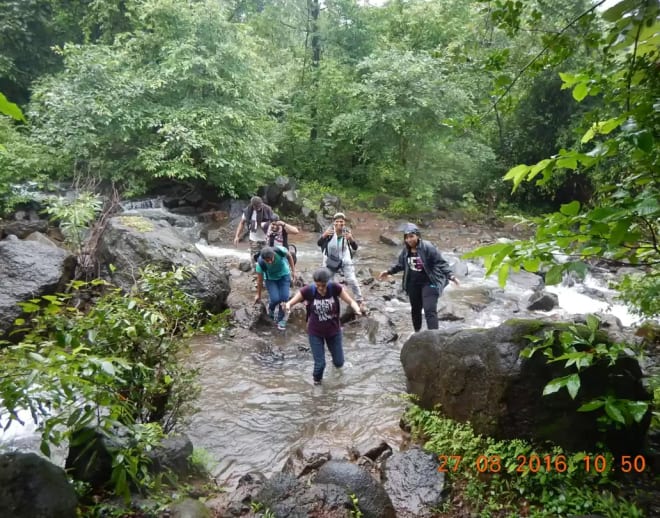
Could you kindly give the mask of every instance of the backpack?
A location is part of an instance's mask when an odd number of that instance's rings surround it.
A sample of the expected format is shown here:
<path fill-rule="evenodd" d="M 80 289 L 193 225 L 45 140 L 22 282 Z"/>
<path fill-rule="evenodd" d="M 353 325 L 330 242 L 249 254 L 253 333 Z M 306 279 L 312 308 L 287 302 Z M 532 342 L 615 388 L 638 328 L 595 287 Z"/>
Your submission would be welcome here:
<path fill-rule="evenodd" d="M 261 252 L 257 252 L 253 257 L 256 263 L 258 263 L 263 271 L 262 275 L 263 275 L 264 279 L 268 279 L 267 272 L 267 264 L 261 256 Z M 278 248 L 275 248 L 275 253 L 284 259 L 287 255 L 287 253 L 283 251 Z"/>
<path fill-rule="evenodd" d="M 306 308 L 306 321 L 308 321 L 311 313 L 311 305 L 315 297 L 316 293 L 316 286 L 313 282 L 308 286 L 310 286 L 312 293 L 311 300 L 305 300 Z M 340 311 L 340 303 L 338 295 L 335 289 L 336 283 L 332 282 L 328 282 L 327 286 L 328 288 L 328 294 L 334 298 L 334 301 L 337 306 L 339 313 Z"/>

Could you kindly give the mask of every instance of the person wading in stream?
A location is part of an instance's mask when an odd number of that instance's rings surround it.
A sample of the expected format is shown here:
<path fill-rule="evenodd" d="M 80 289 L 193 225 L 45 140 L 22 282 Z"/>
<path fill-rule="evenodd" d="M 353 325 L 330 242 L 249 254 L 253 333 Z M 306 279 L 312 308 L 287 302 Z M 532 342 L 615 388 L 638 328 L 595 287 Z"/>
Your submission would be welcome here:
<path fill-rule="evenodd" d="M 285 304 L 285 311 L 290 311 L 291 307 L 300 302 L 305 302 L 307 306 L 307 333 L 314 360 L 313 379 L 315 385 L 320 385 L 322 380 L 326 364 L 325 357 L 325 345 L 331 354 L 333 365 L 340 369 L 344 363 L 344 357 L 342 339 L 342 331 L 340 321 L 340 299 L 351 306 L 356 315 L 362 315 L 358 304 L 340 284 L 331 281 L 332 274 L 327 268 L 323 267 L 314 271 L 313 276 L 313 283 L 304 287 Z"/>
<path fill-rule="evenodd" d="M 428 329 L 438 329 L 437 301 L 449 281 L 459 284 L 449 265 L 443 258 L 435 246 L 421 239 L 419 228 L 415 224 L 407 223 L 404 228 L 404 236 L 405 246 L 399 255 L 397 263 L 378 275 L 380 281 L 390 275 L 403 271 L 402 289 L 408 294 L 411 306 L 411 314 L 414 331 L 418 332 L 422 326 L 422 308 Z"/>
<path fill-rule="evenodd" d="M 262 248 L 256 264 L 257 282 L 257 293 L 255 297 L 255 303 L 260 303 L 264 279 L 269 296 L 268 313 L 270 318 L 278 322 L 278 328 L 282 330 L 286 328 L 285 310 L 282 306 L 289 299 L 291 279 L 295 276 L 295 265 L 291 253 L 283 247 L 270 247 Z M 277 307 L 277 314 L 274 312 Z"/>

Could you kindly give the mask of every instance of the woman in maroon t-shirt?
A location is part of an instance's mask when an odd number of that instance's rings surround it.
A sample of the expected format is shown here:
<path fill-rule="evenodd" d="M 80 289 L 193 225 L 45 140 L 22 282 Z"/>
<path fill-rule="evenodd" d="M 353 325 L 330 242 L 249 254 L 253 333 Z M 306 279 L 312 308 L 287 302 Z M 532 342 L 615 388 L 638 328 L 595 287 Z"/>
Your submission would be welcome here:
<path fill-rule="evenodd" d="M 307 304 L 308 321 L 307 326 L 308 337 L 314 360 L 313 378 L 314 384 L 320 385 L 326 365 L 325 358 L 325 344 L 330 352 L 334 366 L 340 369 L 344 363 L 341 326 L 339 318 L 340 314 L 339 298 L 352 307 L 356 315 L 361 315 L 360 307 L 340 285 L 329 281 L 333 274 L 326 268 L 321 268 L 314 271 L 313 276 L 313 283 L 304 287 L 284 305 L 287 311 L 296 304 L 303 301 Z"/>

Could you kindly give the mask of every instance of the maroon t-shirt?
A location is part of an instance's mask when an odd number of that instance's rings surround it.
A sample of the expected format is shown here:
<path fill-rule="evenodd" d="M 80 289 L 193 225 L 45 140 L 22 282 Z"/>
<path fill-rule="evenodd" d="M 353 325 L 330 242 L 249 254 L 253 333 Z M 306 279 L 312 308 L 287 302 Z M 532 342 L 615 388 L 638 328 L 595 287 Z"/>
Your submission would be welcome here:
<path fill-rule="evenodd" d="M 322 297 L 318 290 L 310 285 L 303 287 L 300 292 L 308 307 L 309 316 L 307 330 L 310 335 L 322 337 L 331 337 L 336 335 L 341 331 L 341 327 L 339 318 L 340 314 L 339 300 L 338 298 L 342 290 L 342 286 L 333 282 L 328 283 L 325 295 Z"/>

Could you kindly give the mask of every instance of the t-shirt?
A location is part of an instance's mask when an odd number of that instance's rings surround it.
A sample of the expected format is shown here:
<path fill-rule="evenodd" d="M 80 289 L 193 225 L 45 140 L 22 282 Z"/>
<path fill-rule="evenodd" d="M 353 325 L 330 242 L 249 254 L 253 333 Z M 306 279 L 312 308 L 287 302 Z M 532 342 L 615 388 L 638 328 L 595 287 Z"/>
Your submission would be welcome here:
<path fill-rule="evenodd" d="M 426 285 L 430 283 L 430 279 L 424 270 L 424 266 L 421 258 L 417 252 L 409 252 L 407 257 L 408 273 L 407 283 L 409 286 L 416 285 Z"/>
<path fill-rule="evenodd" d="M 261 226 L 257 224 L 258 222 L 257 217 L 258 211 L 253 209 L 250 223 L 248 221 L 250 231 L 249 234 L 249 241 L 266 241 L 266 236 Z M 246 221 L 245 213 L 242 216 L 242 220 Z"/>
<path fill-rule="evenodd" d="M 343 288 L 338 284 L 330 282 L 323 297 L 316 287 L 306 286 L 301 289 L 301 294 L 308 305 L 309 316 L 307 329 L 309 334 L 313 336 L 326 337 L 331 337 L 336 335 L 341 332 L 340 317 L 339 297 Z"/>
<path fill-rule="evenodd" d="M 291 273 L 287 256 L 285 255 L 289 252 L 283 247 L 274 247 L 276 250 L 275 256 L 273 262 L 269 264 L 264 261 L 258 260 L 255 269 L 257 273 L 264 274 L 264 277 L 268 280 L 278 280 L 288 275 Z M 285 256 L 281 256 L 277 251 L 278 250 Z M 262 265 L 265 265 L 265 272 Z"/>

